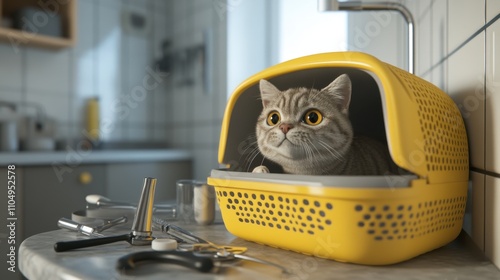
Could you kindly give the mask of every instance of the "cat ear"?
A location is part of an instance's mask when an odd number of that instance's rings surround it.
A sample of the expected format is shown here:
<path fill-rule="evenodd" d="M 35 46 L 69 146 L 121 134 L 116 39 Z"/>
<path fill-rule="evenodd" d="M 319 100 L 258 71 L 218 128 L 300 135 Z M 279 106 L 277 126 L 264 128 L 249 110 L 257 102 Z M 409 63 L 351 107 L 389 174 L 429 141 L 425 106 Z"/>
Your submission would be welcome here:
<path fill-rule="evenodd" d="M 327 93 L 332 96 L 337 102 L 342 112 L 347 112 L 349 107 L 351 96 L 351 89 L 352 91 L 351 81 L 347 74 L 343 74 L 337 78 L 327 86 L 320 91 Z"/>
<path fill-rule="evenodd" d="M 271 83 L 267 80 L 261 79 L 259 84 L 260 88 L 261 97 L 264 109 L 272 100 L 276 99 L 281 92 Z"/>

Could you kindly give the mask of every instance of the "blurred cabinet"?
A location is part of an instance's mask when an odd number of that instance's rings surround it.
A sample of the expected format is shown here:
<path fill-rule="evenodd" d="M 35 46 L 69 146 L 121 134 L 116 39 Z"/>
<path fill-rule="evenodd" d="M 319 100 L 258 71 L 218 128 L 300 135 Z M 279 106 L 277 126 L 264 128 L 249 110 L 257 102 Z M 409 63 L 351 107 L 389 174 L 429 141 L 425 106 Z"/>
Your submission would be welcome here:
<path fill-rule="evenodd" d="M 58 229 L 57 222 L 59 218 L 64 217 L 71 218 L 71 213 L 80 209 L 85 209 L 86 205 L 85 198 L 87 194 L 105 194 L 106 170 L 106 165 L 82 165 L 69 169 L 65 169 L 63 173 L 54 166 L 43 166 L 23 167 L 23 209 L 24 211 L 22 219 L 24 227 L 24 238 L 39 233 Z"/>
<path fill-rule="evenodd" d="M 49 48 L 61 48 L 73 46 L 76 40 L 76 0 L 49 0 L 45 1 L 35 0 L 0 0 L 0 39 L 15 48 L 19 46 L 25 45 Z M 54 36 L 46 31 L 55 29 L 60 30 L 60 36 Z M 22 29 L 14 27 L 18 24 Z M 15 24 L 16 20 L 20 23 Z"/>
<path fill-rule="evenodd" d="M 147 163 L 139 162 L 133 163 L 109 164 L 107 168 L 107 177 L 106 181 L 107 191 L 107 196 L 113 200 L 120 201 L 137 202 L 141 193 L 145 177 L 153 177 L 157 179 L 157 183 L 155 193 L 155 201 L 171 201 L 175 200 L 176 194 L 175 182 L 180 179 L 187 179 L 192 178 L 192 161 L 187 161 L 163 162 Z"/>

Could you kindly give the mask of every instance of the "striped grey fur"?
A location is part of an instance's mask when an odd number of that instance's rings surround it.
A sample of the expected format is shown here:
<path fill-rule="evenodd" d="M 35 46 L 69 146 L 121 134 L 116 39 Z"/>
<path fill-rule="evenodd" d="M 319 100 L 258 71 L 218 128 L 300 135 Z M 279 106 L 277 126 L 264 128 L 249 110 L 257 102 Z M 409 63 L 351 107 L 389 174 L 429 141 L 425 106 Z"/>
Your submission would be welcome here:
<path fill-rule="evenodd" d="M 258 147 L 263 156 L 280 165 L 286 173 L 309 175 L 381 175 L 397 172 L 397 168 L 392 161 L 387 147 L 372 139 L 365 137 L 354 137 L 352 128 L 348 113 L 351 94 L 351 82 L 348 76 L 345 74 L 340 76 L 327 86 L 321 90 L 309 88 L 293 88 L 283 91 L 278 90 L 274 85 L 265 80 L 260 80 L 260 88 L 263 105 L 263 110 L 257 121 L 256 132 Z M 315 125 L 308 124 L 303 117 L 306 113 L 313 109 L 319 111 L 323 118 Z M 280 117 L 279 122 L 268 122 L 269 114 L 279 113 Z"/>

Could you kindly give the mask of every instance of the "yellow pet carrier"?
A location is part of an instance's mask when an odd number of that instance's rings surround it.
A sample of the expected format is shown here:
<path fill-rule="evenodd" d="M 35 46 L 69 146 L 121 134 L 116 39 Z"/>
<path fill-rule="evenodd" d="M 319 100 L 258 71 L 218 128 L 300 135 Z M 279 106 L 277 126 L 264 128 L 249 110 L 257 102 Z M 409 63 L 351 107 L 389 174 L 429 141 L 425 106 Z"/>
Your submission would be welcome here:
<path fill-rule="evenodd" d="M 218 160 L 229 168 L 222 170 L 213 170 L 207 181 L 215 187 L 225 226 L 234 235 L 250 241 L 319 257 L 360 264 L 381 265 L 401 262 L 444 245 L 453 240 L 461 231 L 466 201 L 469 169 L 467 136 L 460 112 L 450 97 L 435 86 L 405 71 L 385 63 L 369 55 L 355 52 L 342 52 L 311 55 L 285 62 L 269 68 L 249 78 L 236 88 L 228 103 L 223 120 Z M 257 118 L 262 109 L 259 88 L 259 79 L 267 79 L 281 90 L 293 87 L 311 87 L 322 88 L 344 72 L 348 74 L 352 82 L 350 113 L 355 135 L 367 135 L 386 142 L 393 160 L 398 167 L 406 171 L 400 175 L 362 176 L 311 176 L 276 173 L 251 173 L 253 168 L 261 164 L 262 159 L 255 159 L 251 145 Z"/>

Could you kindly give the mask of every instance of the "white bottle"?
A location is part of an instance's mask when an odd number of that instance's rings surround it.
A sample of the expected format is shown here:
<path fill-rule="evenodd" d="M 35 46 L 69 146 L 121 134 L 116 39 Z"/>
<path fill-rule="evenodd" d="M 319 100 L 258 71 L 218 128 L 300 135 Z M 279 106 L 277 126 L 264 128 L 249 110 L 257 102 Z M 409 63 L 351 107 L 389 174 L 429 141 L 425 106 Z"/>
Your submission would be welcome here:
<path fill-rule="evenodd" d="M 215 215 L 215 192 L 214 187 L 207 184 L 195 184 L 193 192 L 193 197 L 194 217 L 197 224 L 202 225 L 206 225 L 210 224 L 214 221 Z"/>

